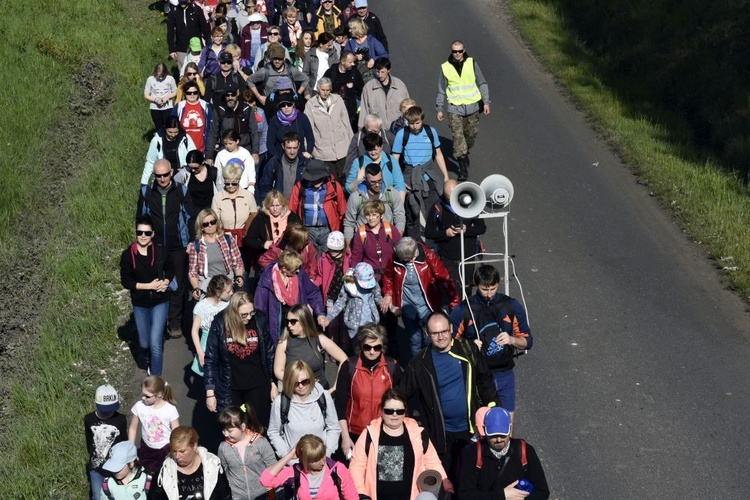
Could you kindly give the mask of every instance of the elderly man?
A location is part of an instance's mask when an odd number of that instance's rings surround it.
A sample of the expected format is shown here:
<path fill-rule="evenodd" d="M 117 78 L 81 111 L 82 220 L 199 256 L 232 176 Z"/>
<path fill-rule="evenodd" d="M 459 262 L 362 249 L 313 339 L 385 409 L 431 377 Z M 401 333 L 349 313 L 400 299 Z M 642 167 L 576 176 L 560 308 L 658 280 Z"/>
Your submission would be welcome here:
<path fill-rule="evenodd" d="M 153 172 L 155 180 L 151 186 L 141 186 L 137 212 L 138 215 L 150 215 L 153 222 L 154 236 L 153 241 L 168 250 L 175 274 L 176 288 L 171 291 L 168 326 L 170 338 L 182 338 L 182 320 L 185 296 L 185 285 L 187 278 L 187 259 L 186 248 L 190 238 L 189 230 L 191 217 L 197 215 L 186 187 L 173 182 L 173 172 L 169 160 L 161 159 L 154 163 Z"/>
<path fill-rule="evenodd" d="M 456 477 L 456 467 L 462 450 L 469 442 L 475 431 L 475 414 L 480 407 L 498 404 L 499 398 L 489 370 L 472 342 L 464 339 L 453 339 L 451 323 L 444 312 L 438 310 L 427 316 L 425 332 L 429 339 L 429 345 L 419 351 L 410 361 L 401 382 L 401 387 L 409 397 L 417 397 L 420 403 L 422 426 L 426 429 L 446 471 L 453 481 Z"/>
<path fill-rule="evenodd" d="M 467 55 L 463 42 L 456 40 L 451 44 L 451 53 L 447 61 L 442 64 L 438 82 L 438 91 L 436 99 L 437 118 L 440 122 L 444 119 L 443 108 L 447 105 L 448 124 L 453 138 L 454 156 L 458 162 L 459 170 L 459 181 L 468 179 L 469 156 L 470 150 L 474 145 L 478 131 L 480 112 L 486 115 L 490 115 L 490 101 L 488 85 L 478 65 L 473 58 Z"/>
<path fill-rule="evenodd" d="M 482 499 L 489 498 L 504 498 L 508 500 L 519 500 L 525 498 L 544 500 L 549 499 L 550 493 L 543 467 L 533 446 L 521 439 L 511 438 L 512 428 L 511 414 L 504 409 L 495 407 L 490 409 L 482 408 L 477 413 L 477 421 L 484 410 L 485 412 L 481 427 L 477 422 L 479 435 L 485 437 L 463 449 L 459 485 L 460 498 Z M 526 484 L 521 483 L 522 479 L 531 484 L 531 488 Z"/>

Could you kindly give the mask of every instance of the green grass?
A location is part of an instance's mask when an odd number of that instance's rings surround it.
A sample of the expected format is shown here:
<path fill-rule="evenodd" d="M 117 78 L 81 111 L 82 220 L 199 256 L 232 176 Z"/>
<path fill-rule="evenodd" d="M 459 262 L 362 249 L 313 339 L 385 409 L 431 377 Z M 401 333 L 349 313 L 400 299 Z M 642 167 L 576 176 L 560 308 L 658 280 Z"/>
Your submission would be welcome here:
<path fill-rule="evenodd" d="M 3 373 L 2 386 L 9 388 L 10 405 L 0 430 L 0 498 L 86 498 L 87 486 L 85 474 L 86 453 L 82 421 L 84 414 L 93 410 L 93 392 L 105 379 L 122 389 L 130 375 L 129 368 L 117 374 L 110 365 L 120 350 L 115 326 L 121 314 L 113 293 L 120 290 L 118 271 L 119 254 L 130 238 L 140 174 L 147 146 L 142 136 L 151 126 L 147 104 L 142 96 L 143 86 L 155 63 L 166 58 L 165 30 L 158 12 L 148 10 L 149 0 L 81 0 L 51 4 L 40 0 L 6 0 L 0 22 L 4 42 L 0 46 L 0 73 L 4 76 L 0 94 L 0 146 L 3 151 L 0 166 L 0 270 L 7 271 L 26 257 L 23 236 L 41 231 L 39 265 L 34 274 L 44 292 L 23 298 L 32 304 L 32 324 L 23 359 L 11 373 Z M 94 87 L 105 82 L 108 108 L 84 117 L 71 112 L 68 100 L 77 89 L 79 71 L 91 61 L 99 61 L 99 73 L 88 80 Z M 49 172 L 63 156 L 70 159 L 63 173 Z M 68 137 L 56 137 L 62 129 L 75 136 L 75 148 L 65 147 Z M 78 125 L 69 130 L 60 127 L 73 119 Z M 16 231 L 20 219 L 26 223 L 22 231 Z"/>
<path fill-rule="evenodd" d="M 704 246 L 719 267 L 737 268 L 725 272 L 727 284 L 750 301 L 750 200 L 748 189 L 736 176 L 726 171 L 716 160 L 700 157 L 688 143 L 680 141 L 685 124 L 677 116 L 659 115 L 658 123 L 637 111 L 643 103 L 631 104 L 613 92 L 598 75 L 594 58 L 578 40 L 554 2 L 549 0 L 510 0 L 512 15 L 523 37 L 564 87 L 577 104 L 588 112 L 610 143 L 653 193 L 677 218 L 691 237 Z"/>

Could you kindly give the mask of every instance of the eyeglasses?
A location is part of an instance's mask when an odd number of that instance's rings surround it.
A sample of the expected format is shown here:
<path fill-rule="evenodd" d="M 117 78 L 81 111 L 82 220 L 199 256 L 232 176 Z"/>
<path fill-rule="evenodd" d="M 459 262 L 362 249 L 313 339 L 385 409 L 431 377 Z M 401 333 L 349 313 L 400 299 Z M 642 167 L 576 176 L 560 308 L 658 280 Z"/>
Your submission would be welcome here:
<path fill-rule="evenodd" d="M 241 313 L 240 315 L 242 320 L 246 319 L 251 318 L 254 316 L 255 312 L 254 310 L 248 313 Z"/>
<path fill-rule="evenodd" d="M 226 187 L 228 187 L 239 186 L 239 182 L 225 182 L 224 185 Z"/>
<path fill-rule="evenodd" d="M 270 32 L 269 31 L 268 36 L 278 36 L 281 34 L 278 32 Z"/>
<path fill-rule="evenodd" d="M 189 91 L 185 92 L 185 95 L 189 96 L 192 95 L 197 95 L 200 93 L 197 91 Z"/>
<path fill-rule="evenodd" d="M 217 224 L 217 220 L 215 219 L 209 221 L 205 220 L 201 224 L 203 228 L 207 228 L 207 227 L 216 225 Z"/>
<path fill-rule="evenodd" d="M 231 92 L 226 92 L 225 95 L 227 97 L 235 97 L 237 96 L 237 92 L 229 91 Z"/>
<path fill-rule="evenodd" d="M 283 102 L 279 104 L 279 107 L 284 108 L 293 106 L 292 103 L 288 102 Z"/>
<path fill-rule="evenodd" d="M 232 61 L 221 61 L 220 64 L 223 65 L 228 64 L 226 65 L 230 65 L 234 62 Z"/>
<path fill-rule="evenodd" d="M 150 395 L 145 393 L 142 393 L 141 396 L 144 399 L 151 399 L 155 397 L 157 396 L 154 394 Z"/>
<path fill-rule="evenodd" d="M 153 236 L 153 231 L 136 230 L 136 235 L 139 236 L 145 236 L 149 237 Z"/>
<path fill-rule="evenodd" d="M 186 76 L 190 77 L 195 76 L 199 75 L 198 74 L 197 72 L 186 72 Z"/>
<path fill-rule="evenodd" d="M 466 51 L 462 49 L 460 50 L 452 50 L 450 51 L 454 54 L 461 54 L 465 52 Z"/>
<path fill-rule="evenodd" d="M 364 351 L 368 351 L 381 352 L 383 348 L 383 344 L 373 345 L 363 344 L 362 349 Z"/>
<path fill-rule="evenodd" d="M 307 387 L 308 386 L 311 384 L 311 380 L 308 378 L 297 382 L 297 386 Z"/>
<path fill-rule="evenodd" d="M 406 411 L 405 407 L 400 409 L 390 408 L 383 408 L 382 410 L 385 415 L 396 415 L 401 416 L 405 415 Z"/>
<path fill-rule="evenodd" d="M 292 326 L 297 324 L 299 321 L 299 319 L 295 318 L 287 318 L 286 321 L 287 324 Z"/>
<path fill-rule="evenodd" d="M 169 172 L 162 174 L 158 174 L 154 173 L 154 177 L 157 178 L 166 178 L 171 176 L 172 175 L 171 172 Z"/>
<path fill-rule="evenodd" d="M 446 335 L 450 336 L 452 333 L 453 332 L 449 329 L 447 330 L 434 332 L 430 331 L 427 333 L 431 336 L 441 336 Z"/>

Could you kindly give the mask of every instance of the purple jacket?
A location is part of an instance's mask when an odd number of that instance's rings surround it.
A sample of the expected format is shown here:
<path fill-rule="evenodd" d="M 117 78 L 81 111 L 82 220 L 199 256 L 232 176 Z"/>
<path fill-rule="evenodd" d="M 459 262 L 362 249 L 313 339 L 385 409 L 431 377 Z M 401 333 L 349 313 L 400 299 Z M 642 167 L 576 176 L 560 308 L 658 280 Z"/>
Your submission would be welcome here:
<path fill-rule="evenodd" d="M 282 307 L 274 292 L 271 273 L 276 261 L 265 268 L 261 275 L 254 297 L 255 307 L 259 310 L 265 312 L 268 318 L 269 331 L 273 344 L 277 344 L 281 331 L 282 317 Z M 320 290 L 312 281 L 304 269 L 300 267 L 298 276 L 299 282 L 299 289 L 298 304 L 309 304 L 312 308 L 315 316 L 326 315 Z"/>

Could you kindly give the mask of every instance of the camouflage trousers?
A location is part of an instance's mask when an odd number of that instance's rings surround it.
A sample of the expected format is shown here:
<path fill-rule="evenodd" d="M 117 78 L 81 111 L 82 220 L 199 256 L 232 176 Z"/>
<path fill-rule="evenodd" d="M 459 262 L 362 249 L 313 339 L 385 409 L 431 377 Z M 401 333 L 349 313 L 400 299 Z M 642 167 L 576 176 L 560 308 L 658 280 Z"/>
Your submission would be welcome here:
<path fill-rule="evenodd" d="M 476 112 L 468 116 L 463 116 L 452 113 L 447 113 L 448 125 L 452 135 L 453 141 L 453 156 L 456 158 L 462 157 L 468 154 L 470 149 L 473 148 L 478 132 L 480 112 Z"/>

